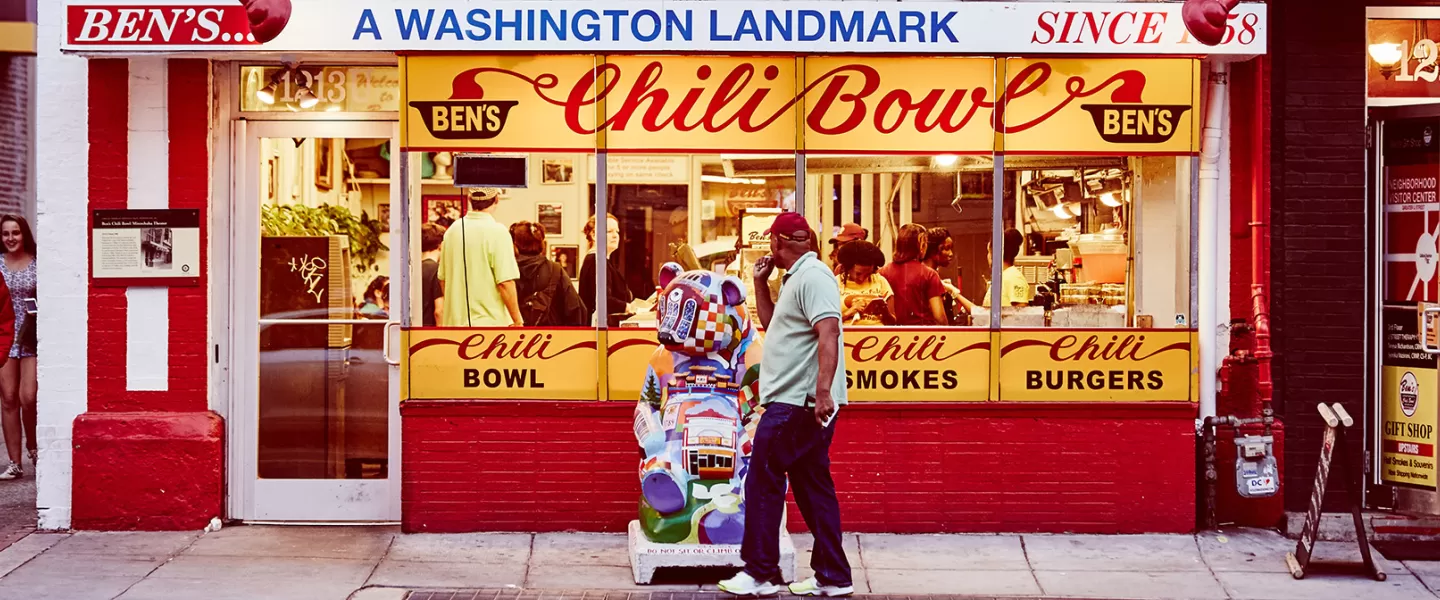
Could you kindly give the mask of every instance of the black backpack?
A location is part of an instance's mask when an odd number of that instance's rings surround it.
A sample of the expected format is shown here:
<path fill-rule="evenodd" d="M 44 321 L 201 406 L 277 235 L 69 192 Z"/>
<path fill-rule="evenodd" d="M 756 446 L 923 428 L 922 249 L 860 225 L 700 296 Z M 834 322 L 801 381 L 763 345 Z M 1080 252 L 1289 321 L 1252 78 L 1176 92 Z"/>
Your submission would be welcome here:
<path fill-rule="evenodd" d="M 554 265 L 546 263 L 537 285 L 531 293 L 520 301 L 519 306 L 525 326 L 554 326 L 551 317 L 557 289 Z"/>

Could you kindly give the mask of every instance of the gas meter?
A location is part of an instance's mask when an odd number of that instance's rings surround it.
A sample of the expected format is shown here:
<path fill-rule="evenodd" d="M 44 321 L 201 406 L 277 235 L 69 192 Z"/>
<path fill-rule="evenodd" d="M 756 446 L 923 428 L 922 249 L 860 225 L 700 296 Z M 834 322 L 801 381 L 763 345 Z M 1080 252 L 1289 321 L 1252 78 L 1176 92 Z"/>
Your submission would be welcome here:
<path fill-rule="evenodd" d="M 1256 498 L 1274 496 L 1278 490 L 1278 470 L 1277 461 L 1273 454 L 1273 436 L 1265 435 L 1250 435 L 1233 439 L 1237 447 L 1236 476 L 1237 491 L 1240 496 L 1246 498 Z"/>

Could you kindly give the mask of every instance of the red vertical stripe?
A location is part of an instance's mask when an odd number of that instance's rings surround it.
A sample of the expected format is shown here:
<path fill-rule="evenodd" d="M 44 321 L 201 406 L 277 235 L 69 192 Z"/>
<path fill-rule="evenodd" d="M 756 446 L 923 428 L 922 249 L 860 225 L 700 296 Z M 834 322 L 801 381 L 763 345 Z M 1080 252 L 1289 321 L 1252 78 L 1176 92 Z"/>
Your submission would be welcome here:
<path fill-rule="evenodd" d="M 207 409 L 209 363 L 208 336 L 208 209 L 210 193 L 211 147 L 210 108 L 212 76 L 210 61 L 195 59 L 171 59 L 168 64 L 169 200 L 172 209 L 200 209 L 200 287 L 171 287 L 169 303 L 169 392 L 164 395 L 161 410 L 202 411 Z"/>
<path fill-rule="evenodd" d="M 128 154 L 129 76 L 128 61 L 123 59 L 93 59 L 89 61 L 88 102 L 89 130 L 89 192 L 88 205 L 90 209 L 124 209 L 128 201 Z M 88 365 L 88 396 L 91 410 L 108 410 L 113 402 L 126 394 L 126 315 L 127 305 L 124 287 L 94 287 L 89 288 L 87 361 Z"/>

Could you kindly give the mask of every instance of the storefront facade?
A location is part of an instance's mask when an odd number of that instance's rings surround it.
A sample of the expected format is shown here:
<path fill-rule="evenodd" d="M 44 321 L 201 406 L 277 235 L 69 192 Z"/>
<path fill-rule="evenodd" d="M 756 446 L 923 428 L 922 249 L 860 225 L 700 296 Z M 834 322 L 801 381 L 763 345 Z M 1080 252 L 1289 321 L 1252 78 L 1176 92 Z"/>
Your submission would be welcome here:
<path fill-rule="evenodd" d="M 40 186 L 89 201 L 62 209 L 86 223 L 101 209 L 169 222 L 136 227 L 152 249 L 127 268 L 109 234 L 42 228 L 43 249 L 87 266 L 88 281 L 56 284 L 55 303 L 89 315 L 73 337 L 58 323 L 54 350 L 86 374 L 84 385 L 56 387 L 56 409 L 41 415 L 54 447 L 74 448 L 68 482 L 42 470 L 42 526 L 107 529 L 200 527 L 212 517 L 258 522 L 400 522 L 406 531 L 620 531 L 637 512 L 635 406 L 658 393 L 644 384 L 657 359 L 652 304 L 660 265 L 675 260 L 738 275 L 765 248 L 764 222 L 783 209 L 802 213 L 817 231 L 823 255 L 848 222 L 890 257 L 905 224 L 947 228 L 954 256 L 935 264 L 941 276 L 974 304 L 1002 305 L 1000 248 L 1010 228 L 1025 238 L 1012 266 L 1026 277 L 1028 306 L 981 310 L 941 326 L 846 326 L 845 349 L 851 399 L 832 453 L 849 529 L 897 532 L 1014 531 L 1173 532 L 1196 526 L 1196 419 L 1214 413 L 1220 339 L 1198 334 L 1229 320 L 1222 206 L 1263 173 L 1237 172 L 1224 161 L 1227 107 L 1256 106 L 1267 39 L 1265 5 L 1241 4 L 1213 47 L 1193 40 L 1177 3 L 752 3 L 645 3 L 497 2 L 484 9 L 442 0 L 397 10 L 388 3 L 303 1 L 129 9 L 120 2 L 72 1 L 41 19 L 42 55 L 87 86 L 49 92 L 86 103 L 84 124 L 53 125 L 86 156 L 84 190 L 65 180 Z M 488 328 L 442 318 L 425 326 L 423 233 L 465 216 L 471 186 L 502 188 L 494 220 L 541 224 L 545 251 L 604 311 L 611 263 L 630 303 L 623 315 L 561 325 Z M 169 279 L 163 286 L 118 285 L 126 269 Z M 590 235 L 588 218 L 613 214 L 619 236 Z M 1254 79 L 1241 93 L 1227 86 L 1227 72 Z M 474 288 L 447 284 L 446 303 Z"/>

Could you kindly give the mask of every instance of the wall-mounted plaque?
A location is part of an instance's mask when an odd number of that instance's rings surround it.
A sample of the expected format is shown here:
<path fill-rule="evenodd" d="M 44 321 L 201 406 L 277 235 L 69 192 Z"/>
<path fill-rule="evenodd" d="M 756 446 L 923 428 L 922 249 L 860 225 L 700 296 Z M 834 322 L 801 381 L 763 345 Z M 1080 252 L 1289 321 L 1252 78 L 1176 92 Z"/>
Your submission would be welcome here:
<path fill-rule="evenodd" d="M 92 243 L 91 272 L 92 284 L 98 286 L 194 286 L 200 284 L 200 250 L 199 211 L 195 209 L 174 210 L 92 210 L 91 237 Z"/>

